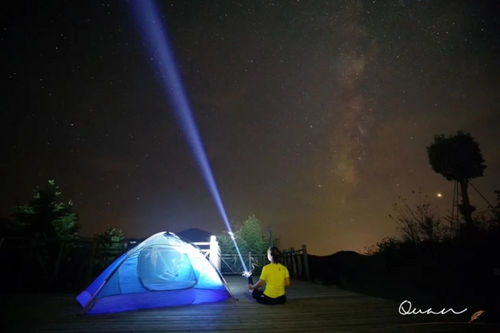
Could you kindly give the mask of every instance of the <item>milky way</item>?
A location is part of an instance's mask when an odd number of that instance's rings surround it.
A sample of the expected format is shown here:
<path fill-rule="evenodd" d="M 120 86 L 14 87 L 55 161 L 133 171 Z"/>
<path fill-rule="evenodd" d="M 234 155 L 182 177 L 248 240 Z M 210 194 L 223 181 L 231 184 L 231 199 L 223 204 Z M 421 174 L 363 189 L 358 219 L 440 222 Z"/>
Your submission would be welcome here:
<path fill-rule="evenodd" d="M 231 221 L 240 222 L 253 213 L 280 238 L 282 247 L 307 245 L 313 253 L 326 254 L 342 249 L 359 251 L 396 232 L 395 222 L 388 218 L 399 195 L 418 202 L 412 191 L 421 192 L 442 215 L 450 209 L 453 185 L 432 171 L 428 163 L 425 148 L 437 133 L 451 134 L 461 129 L 471 133 L 480 144 L 487 166 L 484 177 L 472 182 L 493 202 L 493 190 L 500 188 L 498 147 L 500 116 L 498 102 L 500 57 L 499 8 L 495 1 L 414 1 L 227 1 L 189 2 L 157 1 L 160 9 L 169 26 L 179 65 L 220 191 Z M 1 216 L 7 216 L 14 203 L 28 201 L 32 188 L 54 177 L 68 198 L 75 201 L 84 235 L 102 231 L 109 223 L 123 228 L 129 237 L 143 237 L 159 231 L 199 227 L 219 234 L 223 226 L 162 93 L 162 87 L 125 2 L 84 3 L 78 6 L 59 2 L 8 4 L 1 27 L 0 42 L 5 54 L 1 80 L 4 90 L 0 174 L 2 181 Z M 487 205 L 472 192 L 472 201 L 480 210 Z"/>

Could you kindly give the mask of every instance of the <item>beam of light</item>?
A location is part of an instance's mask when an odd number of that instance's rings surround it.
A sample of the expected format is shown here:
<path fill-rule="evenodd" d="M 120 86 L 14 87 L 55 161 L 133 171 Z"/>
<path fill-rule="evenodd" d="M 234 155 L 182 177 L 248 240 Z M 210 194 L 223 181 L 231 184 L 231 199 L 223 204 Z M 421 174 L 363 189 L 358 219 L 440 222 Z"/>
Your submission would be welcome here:
<path fill-rule="evenodd" d="M 247 267 L 242 257 L 223 204 L 222 200 L 203 146 L 187 96 L 170 44 L 166 28 L 163 24 L 153 0 L 138 0 L 136 1 L 131 1 L 131 6 L 140 27 L 153 61 L 156 63 L 164 89 L 178 122 L 193 153 L 195 159 L 205 182 L 220 214 L 241 261 L 244 272 L 248 272 Z"/>

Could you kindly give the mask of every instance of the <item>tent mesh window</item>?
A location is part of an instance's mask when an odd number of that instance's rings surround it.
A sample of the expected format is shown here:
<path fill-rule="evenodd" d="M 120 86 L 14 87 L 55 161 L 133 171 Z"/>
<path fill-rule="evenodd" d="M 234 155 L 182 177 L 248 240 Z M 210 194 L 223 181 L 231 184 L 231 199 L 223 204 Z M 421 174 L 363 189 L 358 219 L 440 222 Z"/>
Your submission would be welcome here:
<path fill-rule="evenodd" d="M 144 288 L 151 291 L 159 291 L 185 289 L 193 287 L 198 281 L 197 275 L 191 264 L 191 261 L 186 253 L 173 246 L 163 245 L 153 245 L 141 249 L 139 254 L 137 267 L 139 280 Z"/>

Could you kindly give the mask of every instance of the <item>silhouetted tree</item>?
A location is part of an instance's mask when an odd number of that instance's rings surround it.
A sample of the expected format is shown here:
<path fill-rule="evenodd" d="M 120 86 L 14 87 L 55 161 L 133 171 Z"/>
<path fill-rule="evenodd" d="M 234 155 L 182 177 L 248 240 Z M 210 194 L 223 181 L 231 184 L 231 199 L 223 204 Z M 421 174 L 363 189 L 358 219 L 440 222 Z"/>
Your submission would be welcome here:
<path fill-rule="evenodd" d="M 124 233 L 122 229 L 108 225 L 106 230 L 103 233 L 94 235 L 95 247 L 96 245 L 95 251 L 94 264 L 98 270 L 100 270 L 106 267 L 119 255 L 123 253 L 124 249 Z"/>
<path fill-rule="evenodd" d="M 27 204 L 16 206 L 12 215 L 14 220 L 25 236 L 33 239 L 33 245 L 34 255 L 39 263 L 47 281 L 55 281 L 59 273 L 63 261 L 69 250 L 74 247 L 76 242 L 79 238 L 78 229 L 78 216 L 74 211 L 72 201 L 65 202 L 61 201 L 62 193 L 54 180 L 49 180 L 45 186 L 34 190 L 32 198 Z"/>
<path fill-rule="evenodd" d="M 252 215 L 247 218 L 244 222 L 239 225 L 236 225 L 234 230 L 234 235 L 239 248 L 246 260 L 246 255 L 250 252 L 255 255 L 264 254 L 270 246 L 277 245 L 277 239 L 269 232 L 265 233 L 262 229 L 261 223 L 258 218 Z M 235 254 L 236 250 L 232 241 L 228 234 L 223 234 L 217 236 L 222 255 L 223 254 Z M 265 262 L 253 262 L 249 268 L 250 270 L 255 266 L 261 267 Z"/>
<path fill-rule="evenodd" d="M 235 229 L 235 237 L 240 249 L 243 254 L 250 252 L 257 254 L 264 254 L 275 240 L 271 239 L 269 235 L 263 232 L 261 225 L 261 223 L 258 218 L 252 215 L 247 218 L 244 222 Z M 219 244 L 222 253 L 235 253 L 234 245 L 229 235 L 219 235 L 218 237 Z"/>
<path fill-rule="evenodd" d="M 0 217 L 0 238 L 7 237 L 14 237 L 18 236 L 22 233 L 22 229 L 20 225 L 11 219 L 2 217 L 1 219 Z"/>
<path fill-rule="evenodd" d="M 443 225 L 440 218 L 434 213 L 430 204 L 425 200 L 420 199 L 420 203 L 415 206 L 411 206 L 406 199 L 400 197 L 400 202 L 395 203 L 394 206 L 395 215 L 389 214 L 389 217 L 395 221 L 400 232 L 402 241 L 414 244 L 420 243 L 424 241 L 437 242 L 448 236 L 449 231 Z"/>
<path fill-rule="evenodd" d="M 488 224 L 492 227 L 500 231 L 500 190 L 496 190 L 494 191 L 496 198 L 496 202 L 495 206 L 491 207 L 490 205 L 489 211 L 490 215 L 489 222 Z"/>
<path fill-rule="evenodd" d="M 468 183 L 470 179 L 477 177 L 483 176 L 483 172 L 486 167 L 478 144 L 470 134 L 458 131 L 456 135 L 447 137 L 443 135 L 436 135 L 433 142 L 427 149 L 429 161 L 433 170 L 442 175 L 448 180 L 452 180 L 457 181 L 460 185 L 462 200 L 460 206 L 460 211 L 468 225 L 472 225 L 472 213 L 475 209 L 470 203 L 468 192 Z"/>

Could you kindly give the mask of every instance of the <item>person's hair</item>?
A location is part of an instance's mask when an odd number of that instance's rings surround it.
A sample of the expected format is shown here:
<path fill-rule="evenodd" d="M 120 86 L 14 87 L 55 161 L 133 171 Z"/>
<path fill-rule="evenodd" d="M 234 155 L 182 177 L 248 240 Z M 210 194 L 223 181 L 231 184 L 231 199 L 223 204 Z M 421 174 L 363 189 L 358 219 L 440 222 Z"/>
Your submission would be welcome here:
<path fill-rule="evenodd" d="M 272 258 L 274 263 L 282 263 L 283 261 L 283 256 L 281 252 L 278 248 L 273 246 L 274 247 L 270 247 L 268 251 L 270 252 Z"/>

